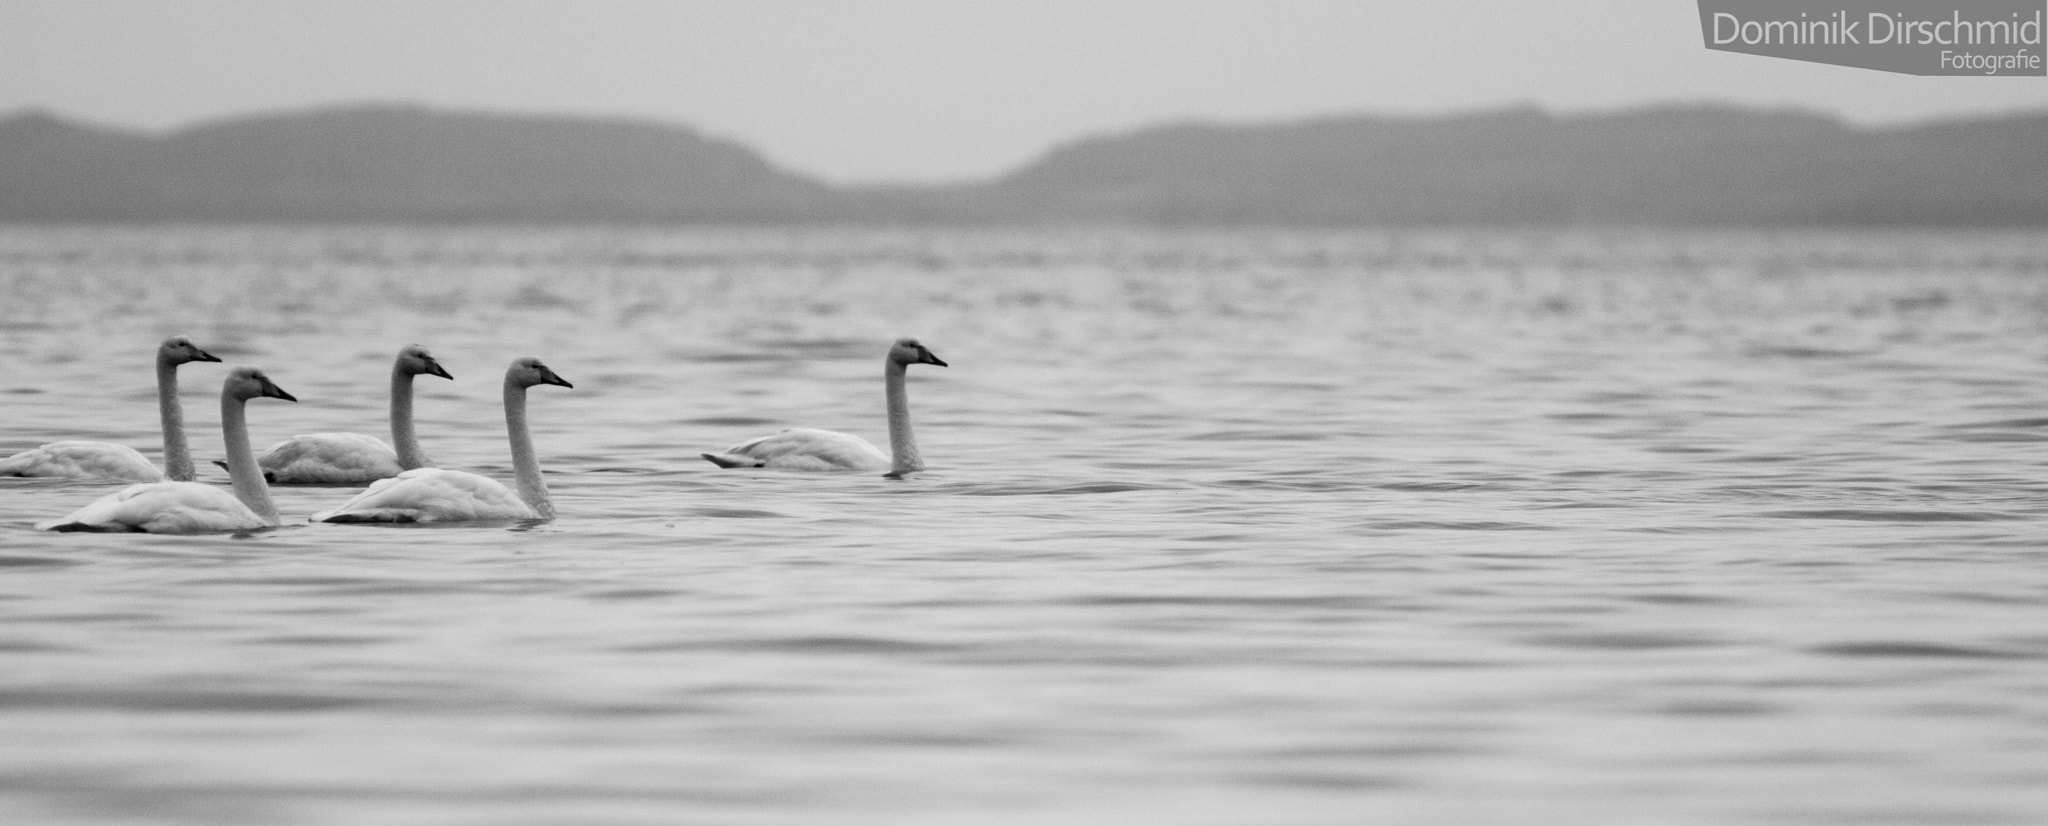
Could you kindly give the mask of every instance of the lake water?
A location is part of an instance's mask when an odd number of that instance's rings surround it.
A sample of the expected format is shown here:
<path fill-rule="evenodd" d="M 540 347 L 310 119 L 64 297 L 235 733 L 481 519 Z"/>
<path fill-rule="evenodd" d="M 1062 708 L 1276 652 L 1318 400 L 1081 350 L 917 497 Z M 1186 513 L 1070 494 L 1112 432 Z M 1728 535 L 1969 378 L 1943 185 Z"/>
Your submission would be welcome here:
<path fill-rule="evenodd" d="M 351 489 L 279 489 L 286 527 L 242 536 L 111 536 L 33 532 L 111 487 L 0 479 L 0 822 L 20 824 L 1829 824 L 2048 823 L 2048 235 L 1919 233 L 894 231 L 163 227 L 0 228 L 0 455 L 65 437 L 121 441 L 159 456 L 150 362 L 156 340 L 183 332 L 231 364 L 257 364 L 302 402 L 251 402 L 257 446 L 300 432 L 350 429 L 384 436 L 385 375 L 400 345 L 426 343 L 457 380 L 418 379 L 422 439 L 438 463 L 510 479 L 497 384 L 511 358 L 537 354 L 576 386 L 531 392 L 535 436 L 561 515 L 551 522 L 418 529 L 304 524 Z M 952 366 L 911 368 L 910 399 L 929 471 L 911 478 L 718 470 L 696 454 L 790 425 L 845 429 L 885 444 L 880 356 L 898 335 L 916 335 Z M 219 364 L 181 371 L 198 458 L 219 458 Z"/>

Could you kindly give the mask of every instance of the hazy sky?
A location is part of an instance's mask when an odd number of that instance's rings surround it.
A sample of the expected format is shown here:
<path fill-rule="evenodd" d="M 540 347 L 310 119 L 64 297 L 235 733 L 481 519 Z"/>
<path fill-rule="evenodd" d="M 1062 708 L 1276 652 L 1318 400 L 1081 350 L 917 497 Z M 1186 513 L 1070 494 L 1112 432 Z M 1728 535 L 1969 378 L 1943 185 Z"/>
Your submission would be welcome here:
<path fill-rule="evenodd" d="M 371 100 L 497 110 L 639 116 L 689 125 L 754 146 L 781 166 L 839 181 L 959 179 L 1000 174 L 1062 141 L 1173 120 L 1270 121 L 1349 113 L 1431 113 L 1531 103 L 1566 112 L 1673 101 L 1739 102 L 1819 108 L 1868 124 L 2048 106 L 2048 78 L 1922 78 L 1704 50 L 1694 0 L 1583 0 L 1575 2 L 1296 0 L 473 0 L 0 0 L 0 112 L 34 106 L 113 125 L 167 129 L 221 116 Z"/>

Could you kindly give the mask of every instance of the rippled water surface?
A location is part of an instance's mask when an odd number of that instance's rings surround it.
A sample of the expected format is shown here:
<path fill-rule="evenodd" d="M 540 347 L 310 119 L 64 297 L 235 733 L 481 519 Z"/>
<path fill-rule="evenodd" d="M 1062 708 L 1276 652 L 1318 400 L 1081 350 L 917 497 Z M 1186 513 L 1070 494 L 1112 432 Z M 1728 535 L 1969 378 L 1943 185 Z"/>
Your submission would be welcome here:
<path fill-rule="evenodd" d="M 159 456 L 150 359 L 160 337 L 184 332 L 231 364 L 257 364 L 302 401 L 251 403 L 257 443 L 324 429 L 383 433 L 384 375 L 401 344 L 426 343 L 458 380 L 419 379 L 422 440 L 440 464 L 510 478 L 496 388 L 512 357 L 537 354 L 577 386 L 532 391 L 535 436 L 562 516 L 550 522 L 418 529 L 304 524 L 349 488 L 280 489 L 287 527 L 240 536 L 57 535 L 30 529 L 112 490 L 76 482 L 0 481 L 0 822 L 27 824 L 664 824 L 2043 823 L 2048 807 L 2048 237 L 2001 234 L 1040 232 L 531 229 L 0 229 L 0 455 L 64 437 L 121 441 Z M 696 454 L 788 425 L 840 428 L 883 442 L 880 355 L 894 337 L 915 334 L 952 365 L 911 369 L 911 398 L 928 472 L 908 478 L 716 470 Z M 217 364 L 182 370 L 190 428 L 201 460 L 219 457 Z"/>

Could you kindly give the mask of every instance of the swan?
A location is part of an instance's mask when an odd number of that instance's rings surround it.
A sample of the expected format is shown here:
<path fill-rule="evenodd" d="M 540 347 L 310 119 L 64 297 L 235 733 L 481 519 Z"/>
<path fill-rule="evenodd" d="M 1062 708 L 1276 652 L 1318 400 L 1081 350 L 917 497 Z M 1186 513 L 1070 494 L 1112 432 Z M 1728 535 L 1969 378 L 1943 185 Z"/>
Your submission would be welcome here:
<path fill-rule="evenodd" d="M 415 432 L 413 412 L 413 376 L 425 374 L 452 380 L 451 376 L 422 345 L 412 344 L 400 349 L 391 372 L 389 412 L 392 441 L 389 445 L 373 437 L 356 433 L 332 432 L 299 435 L 272 445 L 256 457 L 268 483 L 287 485 L 319 485 L 360 484 L 395 476 L 404 471 L 428 466 L 433 463 L 424 455 Z"/>
<path fill-rule="evenodd" d="M 311 521 L 342 523 L 379 522 L 445 522 L 553 518 L 556 513 L 541 474 L 526 419 L 526 388 L 542 384 L 574 388 L 539 360 L 529 357 L 515 360 L 507 370 L 503 385 L 503 400 L 518 494 L 491 478 L 463 471 L 432 468 L 415 469 L 378 481 L 338 508 L 314 514 Z"/>
<path fill-rule="evenodd" d="M 224 383 L 222 394 L 222 426 L 232 482 L 232 493 L 211 485 L 186 481 L 167 481 L 132 485 L 100 499 L 62 518 L 37 524 L 39 530 L 74 531 L 173 533 L 199 533 L 247 530 L 278 525 L 279 518 L 251 448 L 245 414 L 246 401 L 256 398 L 275 398 L 294 402 L 298 399 L 276 386 L 263 372 L 249 367 L 236 367 Z"/>
<path fill-rule="evenodd" d="M 156 372 L 165 466 L 161 471 L 139 452 L 127 446 L 103 442 L 69 440 L 49 443 L 0 460 L 0 477 L 53 477 L 137 482 L 190 481 L 196 477 L 184 430 L 182 408 L 178 392 L 177 367 L 189 362 L 220 362 L 218 358 L 197 347 L 187 336 L 166 337 L 157 349 Z"/>
<path fill-rule="evenodd" d="M 892 455 L 887 455 L 863 438 L 841 432 L 806 428 L 789 429 L 734 445 L 723 452 L 700 454 L 719 467 L 765 467 L 815 471 L 889 471 L 888 475 L 897 476 L 925 469 L 911 430 L 905 384 L 908 364 L 949 365 L 912 337 L 895 341 L 885 357 L 885 393 Z"/>

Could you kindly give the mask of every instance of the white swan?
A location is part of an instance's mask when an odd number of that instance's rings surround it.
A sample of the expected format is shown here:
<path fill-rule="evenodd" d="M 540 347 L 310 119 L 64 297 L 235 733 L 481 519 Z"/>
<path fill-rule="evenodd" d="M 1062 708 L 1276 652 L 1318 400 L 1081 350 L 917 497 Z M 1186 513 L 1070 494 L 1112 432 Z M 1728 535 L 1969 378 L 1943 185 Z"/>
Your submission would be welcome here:
<path fill-rule="evenodd" d="M 911 431 L 906 390 L 906 366 L 914 364 L 948 365 L 912 337 L 897 340 L 885 356 L 885 394 L 892 455 L 884 453 L 861 437 L 835 431 L 805 428 L 789 429 L 735 445 L 722 452 L 700 454 L 721 467 L 765 467 L 815 471 L 887 471 L 893 476 L 919 471 L 925 467 Z"/>
<path fill-rule="evenodd" d="M 244 408 L 249 399 L 264 397 L 298 401 L 254 368 L 236 367 L 225 381 L 222 393 L 222 428 L 227 451 L 233 492 L 197 482 L 170 481 L 133 485 L 100 499 L 60 519 L 37 524 L 39 530 L 74 531 L 174 533 L 198 533 L 246 530 L 277 525 L 280 521 L 251 449 Z"/>
<path fill-rule="evenodd" d="M 552 518 L 556 513 L 543 479 L 526 420 L 526 388 L 544 384 L 573 388 L 538 359 L 528 357 L 513 361 L 506 373 L 503 386 L 503 399 L 518 495 L 495 480 L 469 472 L 432 468 L 414 469 L 375 483 L 340 507 L 312 515 L 312 522 L 442 522 Z"/>
<path fill-rule="evenodd" d="M 269 447 L 256 457 L 268 481 L 273 484 L 292 485 L 361 484 L 398 475 L 403 471 L 429 466 L 433 463 L 424 455 L 415 432 L 413 412 L 413 376 L 425 374 L 453 380 L 423 345 L 412 344 L 400 349 L 391 372 L 389 413 L 392 441 L 389 445 L 373 437 L 356 433 L 332 432 L 298 435 Z"/>
<path fill-rule="evenodd" d="M 165 466 L 161 471 L 139 452 L 127 446 L 103 442 L 69 440 L 49 443 L 0 460 L 0 477 L 50 477 L 140 482 L 190 481 L 196 477 L 183 426 L 182 406 L 178 394 L 177 367 L 189 362 L 220 362 L 184 336 L 173 336 L 162 341 L 157 351 L 156 372 Z"/>

